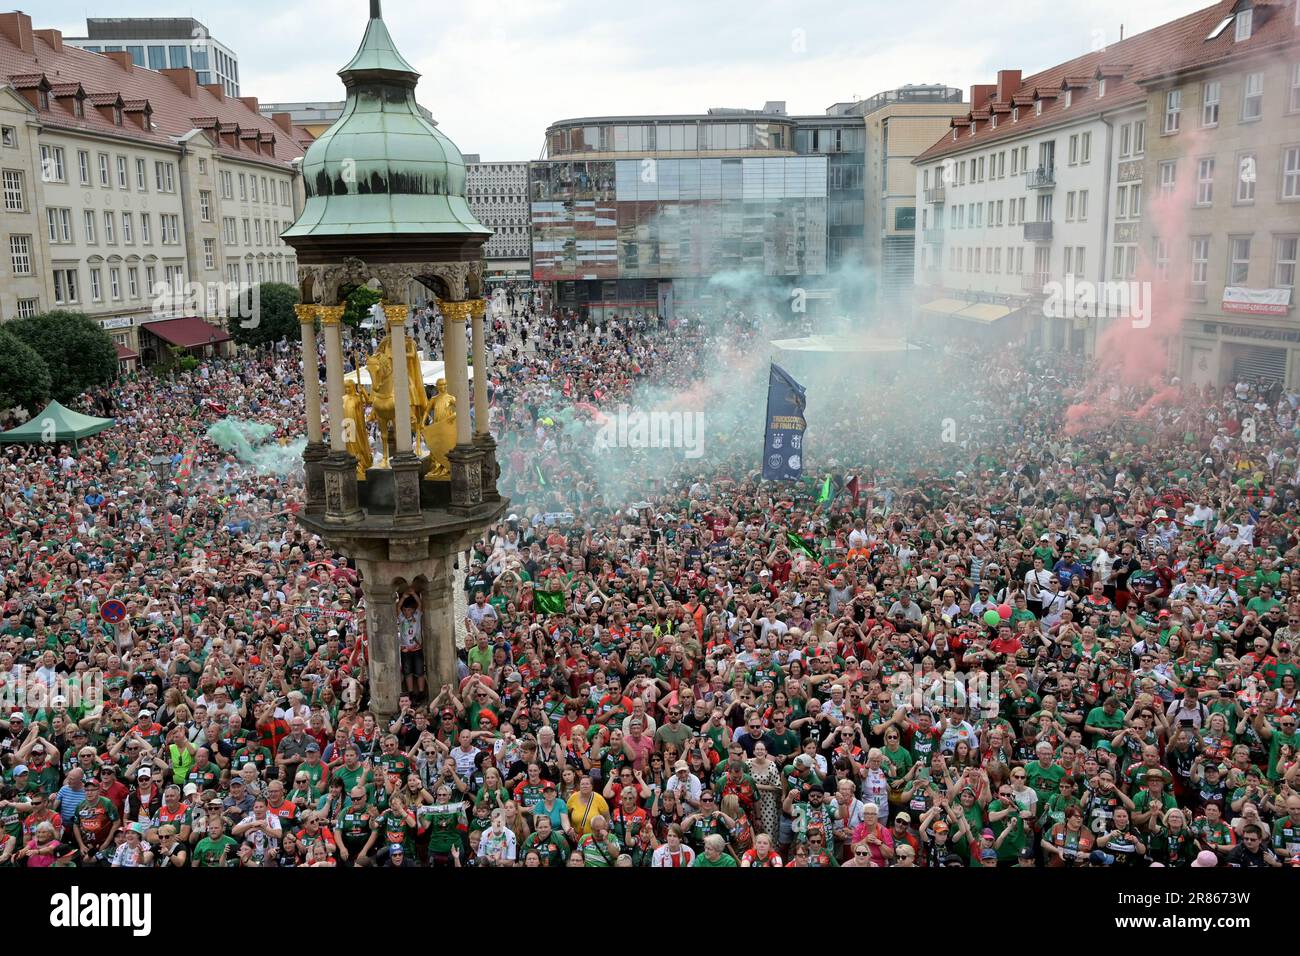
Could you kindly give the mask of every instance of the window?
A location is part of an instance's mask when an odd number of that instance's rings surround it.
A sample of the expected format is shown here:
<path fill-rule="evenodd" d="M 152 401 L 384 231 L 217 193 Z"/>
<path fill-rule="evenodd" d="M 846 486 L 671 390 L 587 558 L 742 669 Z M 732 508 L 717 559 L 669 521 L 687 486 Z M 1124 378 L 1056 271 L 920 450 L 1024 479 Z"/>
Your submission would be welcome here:
<path fill-rule="evenodd" d="M 1136 157 L 1144 154 L 1145 146 L 1145 120 L 1135 121 L 1133 125 L 1133 155 Z"/>
<path fill-rule="evenodd" d="M 1091 132 L 1084 132 L 1081 137 L 1080 156 L 1080 164 L 1086 164 L 1090 162 L 1091 150 Z"/>
<path fill-rule="evenodd" d="M 1242 117 L 1243 122 L 1258 120 L 1262 117 L 1262 103 L 1264 80 L 1264 72 L 1250 73 L 1245 78 Z"/>
<path fill-rule="evenodd" d="M 247 183 L 245 174 L 241 173 L 239 175 L 239 199 L 242 201 L 247 201 L 248 197 Z"/>
<path fill-rule="evenodd" d="M 5 148 L 12 148 L 16 149 L 18 144 L 16 127 L 5 125 L 0 127 L 0 144 Z"/>
<path fill-rule="evenodd" d="M 1242 204 L 1248 204 L 1255 202 L 1255 191 L 1257 176 L 1257 165 L 1255 153 L 1243 153 L 1238 155 L 1237 162 L 1237 185 L 1235 201 Z"/>
<path fill-rule="evenodd" d="M 110 295 L 113 300 L 121 300 L 120 268 L 112 268 L 109 270 L 110 286 Z"/>
<path fill-rule="evenodd" d="M 1098 93 L 1097 91 L 1098 98 L 1103 98 L 1106 91 L 1106 77 L 1101 77 L 1098 82 Z"/>
<path fill-rule="evenodd" d="M 1074 134 L 1069 137 L 1068 150 L 1068 164 L 1072 166 L 1078 164 L 1079 148 L 1079 134 Z"/>
<path fill-rule="evenodd" d="M 250 198 L 252 202 L 259 202 L 258 180 L 257 176 L 250 176 Z"/>
<path fill-rule="evenodd" d="M 1167 239 L 1156 237 L 1154 241 L 1154 256 L 1157 277 L 1161 280 L 1167 281 L 1169 277 L 1169 243 Z"/>
<path fill-rule="evenodd" d="M 289 191 L 289 186 L 287 181 L 282 180 L 280 183 L 280 193 L 281 205 L 288 206 L 290 205 Z M 1297 70 L 1297 75 L 1300 76 L 1300 67 Z"/>
<path fill-rule="evenodd" d="M 168 162 L 155 161 L 155 187 L 158 192 L 165 192 L 169 193 L 174 191 L 174 168 L 173 164 Z"/>
<path fill-rule="evenodd" d="M 78 150 L 79 184 L 86 186 L 91 185 L 91 176 L 90 169 L 89 152 L 85 150 Z"/>
<path fill-rule="evenodd" d="M 35 316 L 39 310 L 39 300 L 36 298 L 21 298 L 17 300 L 17 318 L 25 318 Z"/>
<path fill-rule="evenodd" d="M 1231 237 L 1230 242 L 1230 255 L 1227 286 L 1244 286 L 1248 281 L 1251 244 L 1251 237 Z"/>
<path fill-rule="evenodd" d="M 254 220 L 255 234 L 255 241 L 256 245 L 261 246 L 262 244 L 262 227 L 261 220 Z"/>
<path fill-rule="evenodd" d="M 1067 194 L 1065 217 L 1065 221 L 1070 222 L 1074 220 L 1076 208 L 1076 197 L 1077 195 L 1075 191 L 1069 191 Z M 1066 271 L 1068 272 L 1068 262 Z"/>
<path fill-rule="evenodd" d="M 1289 288 L 1294 290 L 1295 286 L 1297 263 L 1297 251 L 1300 241 L 1296 236 L 1276 238 L 1274 285 L 1279 288 Z"/>
<path fill-rule="evenodd" d="M 115 227 L 115 214 L 111 211 L 104 211 L 103 215 L 105 243 L 110 244 L 115 244 L 116 240 Z"/>
<path fill-rule="evenodd" d="M 1126 123 L 1121 125 L 1119 132 L 1119 137 L 1118 154 L 1120 158 L 1127 158 L 1131 153 L 1131 124 Z"/>
<path fill-rule="evenodd" d="M 197 165 L 199 175 L 206 175 L 207 171 L 207 162 L 205 158 L 199 157 Z"/>
<path fill-rule="evenodd" d="M 31 274 L 31 237 L 27 235 L 11 235 L 9 240 L 12 271 L 15 276 Z"/>
<path fill-rule="evenodd" d="M 1198 164 L 1196 205 L 1201 206 L 1211 205 L 1213 201 L 1213 181 L 1215 165 L 1214 157 L 1199 159 Z"/>
<path fill-rule="evenodd" d="M 141 212 L 140 217 L 140 224 L 141 242 L 145 244 L 152 244 L 151 233 L 151 217 L 149 213 Z"/>
<path fill-rule="evenodd" d="M 1208 276 L 1209 246 L 1209 237 L 1192 237 L 1190 241 L 1191 273 L 1191 297 L 1199 301 L 1205 301 Z"/>
<path fill-rule="evenodd" d="M 1219 119 L 1220 87 L 1219 81 L 1210 81 L 1203 84 L 1202 109 L 1202 126 L 1207 127 L 1217 126 Z"/>
<path fill-rule="evenodd" d="M 1127 215 L 1127 204 L 1128 185 L 1118 185 L 1116 193 L 1117 200 L 1116 205 L 1116 219 L 1124 219 Z"/>
<path fill-rule="evenodd" d="M 1072 104 L 1072 89 L 1066 89 L 1064 96 L 1064 108 L 1069 108 Z"/>
<path fill-rule="evenodd" d="M 158 45 L 149 45 L 147 49 L 148 68 L 155 71 L 160 71 L 167 68 L 165 47 Z"/>
<path fill-rule="evenodd" d="M 1234 39 L 1235 42 L 1241 42 L 1249 39 L 1252 32 L 1253 10 L 1249 8 L 1238 11 L 1236 17 Z"/>
<path fill-rule="evenodd" d="M 1219 22 L 1206 38 L 1207 41 L 1216 39 L 1234 19 L 1234 15 L 1230 14 Z"/>
<path fill-rule="evenodd" d="M 118 155 L 116 159 L 117 182 L 120 189 L 125 189 L 129 188 L 128 166 L 126 157 Z"/>
<path fill-rule="evenodd" d="M 1282 164 L 1283 169 L 1282 198 L 1286 200 L 1293 200 L 1300 199 L 1300 145 L 1284 148 Z"/>
<path fill-rule="evenodd" d="M 133 244 L 134 240 L 133 231 L 133 218 L 132 213 L 123 211 L 122 216 L 122 233 L 123 243 L 128 244 Z"/>
<path fill-rule="evenodd" d="M 105 187 L 110 186 L 110 172 L 109 155 L 106 153 L 98 153 L 99 185 Z"/>
<path fill-rule="evenodd" d="M 160 239 L 163 244 L 179 244 L 179 217 L 174 214 L 160 214 Z"/>
<path fill-rule="evenodd" d="M 127 272 L 128 296 L 133 299 L 139 297 L 139 283 L 138 268 L 133 266 L 128 268 Z"/>
<path fill-rule="evenodd" d="M 1159 186 L 1162 192 L 1167 195 L 1173 191 L 1175 185 L 1176 167 L 1176 160 L 1161 161 L 1158 168 L 1159 174 Z"/>
<path fill-rule="evenodd" d="M 147 266 L 145 271 L 146 283 L 146 289 L 152 294 L 156 284 L 156 268 L 153 266 Z"/>
<path fill-rule="evenodd" d="M 1165 118 L 1164 133 L 1177 133 L 1182 116 L 1183 108 L 1183 90 L 1170 90 L 1165 96 Z"/>
<path fill-rule="evenodd" d="M 41 153 L 42 177 L 42 182 L 65 182 L 64 151 L 62 147 L 42 145 L 40 149 Z"/>
<path fill-rule="evenodd" d="M 1013 106 L 1012 111 L 1012 117 L 1013 123 L 1018 122 L 1019 116 L 1019 106 Z"/>
<path fill-rule="evenodd" d="M 250 221 L 247 217 L 242 220 L 243 245 L 251 245 L 251 230 Z"/>
<path fill-rule="evenodd" d="M 53 271 L 54 289 L 55 304 L 70 304 L 78 302 L 77 275 L 77 269 L 57 269 Z"/>
<path fill-rule="evenodd" d="M 86 244 L 97 244 L 96 233 L 96 223 L 95 212 L 92 210 L 83 210 L 83 226 Z"/>
<path fill-rule="evenodd" d="M 135 163 L 136 167 L 136 187 L 138 191 L 147 191 L 146 161 L 141 158 L 137 158 Z"/>
<path fill-rule="evenodd" d="M 90 288 L 91 300 L 95 302 L 101 301 L 102 295 L 102 279 L 101 270 L 97 268 L 93 268 L 89 270 L 90 282 Z"/>
<path fill-rule="evenodd" d="M 205 270 L 215 270 L 215 241 L 209 238 L 203 239 L 204 257 Z"/>
<path fill-rule="evenodd" d="M 221 177 L 222 199 L 233 199 L 232 182 L 232 174 L 228 171 L 221 171 Z"/>
<path fill-rule="evenodd" d="M 25 212 L 25 192 L 22 172 L 17 170 L 3 170 L 4 209 L 8 212 Z"/>
<path fill-rule="evenodd" d="M 1087 220 L 1088 212 L 1088 197 L 1089 191 L 1085 189 L 1079 191 L 1077 218 L 1079 222 L 1083 222 Z"/>
<path fill-rule="evenodd" d="M 1291 67 L 1289 96 L 1288 101 L 1288 112 L 1300 112 L 1300 61 Z M 1300 5 L 1296 8 L 1300 11 Z"/>

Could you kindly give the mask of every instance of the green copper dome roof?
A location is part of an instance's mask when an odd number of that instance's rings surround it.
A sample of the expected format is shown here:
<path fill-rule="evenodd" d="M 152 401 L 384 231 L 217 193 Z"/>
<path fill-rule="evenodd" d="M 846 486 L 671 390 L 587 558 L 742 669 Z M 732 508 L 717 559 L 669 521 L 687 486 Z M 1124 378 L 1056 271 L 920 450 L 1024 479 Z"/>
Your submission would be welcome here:
<path fill-rule="evenodd" d="M 421 115 L 413 92 L 420 76 L 398 52 L 380 14 L 378 0 L 371 0 L 371 17 L 357 53 L 339 73 L 348 92 L 340 118 L 309 147 L 302 165 L 306 201 L 302 214 L 283 235 L 284 239 L 383 235 L 406 236 L 490 236 L 492 231 L 477 221 L 464 198 L 466 176 L 463 158 L 456 146 Z"/>

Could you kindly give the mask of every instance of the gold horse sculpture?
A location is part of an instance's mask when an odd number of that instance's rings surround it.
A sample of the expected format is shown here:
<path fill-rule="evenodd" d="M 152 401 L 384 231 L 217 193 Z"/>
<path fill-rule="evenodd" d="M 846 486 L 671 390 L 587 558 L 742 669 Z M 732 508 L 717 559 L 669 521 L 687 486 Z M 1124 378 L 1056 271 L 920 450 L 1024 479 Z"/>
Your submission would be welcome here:
<path fill-rule="evenodd" d="M 378 427 L 383 453 L 383 467 L 390 467 L 390 444 L 395 427 L 395 406 L 391 338 L 386 335 L 378 350 L 370 356 L 366 363 L 371 379 L 371 417 Z"/>

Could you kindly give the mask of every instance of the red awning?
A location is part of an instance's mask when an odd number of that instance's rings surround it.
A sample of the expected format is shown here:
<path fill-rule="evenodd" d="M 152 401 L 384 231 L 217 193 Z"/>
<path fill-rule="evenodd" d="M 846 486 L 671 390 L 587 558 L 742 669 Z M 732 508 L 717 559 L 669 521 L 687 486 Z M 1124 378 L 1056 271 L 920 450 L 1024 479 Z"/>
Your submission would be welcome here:
<path fill-rule="evenodd" d="M 224 342 L 231 338 L 228 332 L 197 317 L 189 317 L 157 321 L 142 325 L 143 329 L 172 345 L 184 348 L 191 348 Z"/>
<path fill-rule="evenodd" d="M 139 357 L 138 353 L 120 344 L 115 344 L 118 361 L 133 360 Z"/>

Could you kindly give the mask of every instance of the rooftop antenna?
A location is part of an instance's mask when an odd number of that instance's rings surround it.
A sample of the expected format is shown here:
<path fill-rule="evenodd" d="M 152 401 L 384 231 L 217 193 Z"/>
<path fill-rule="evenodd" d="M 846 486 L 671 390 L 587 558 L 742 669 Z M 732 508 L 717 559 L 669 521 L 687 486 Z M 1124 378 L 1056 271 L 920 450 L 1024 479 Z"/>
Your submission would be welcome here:
<path fill-rule="evenodd" d="M 1119 40 L 1122 41 L 1124 37 L 1124 26 L 1121 22 L 1119 29 Z M 373 0 L 377 4 L 379 0 Z"/>

